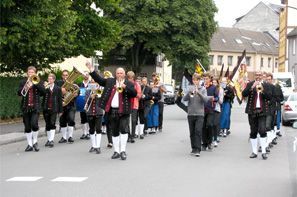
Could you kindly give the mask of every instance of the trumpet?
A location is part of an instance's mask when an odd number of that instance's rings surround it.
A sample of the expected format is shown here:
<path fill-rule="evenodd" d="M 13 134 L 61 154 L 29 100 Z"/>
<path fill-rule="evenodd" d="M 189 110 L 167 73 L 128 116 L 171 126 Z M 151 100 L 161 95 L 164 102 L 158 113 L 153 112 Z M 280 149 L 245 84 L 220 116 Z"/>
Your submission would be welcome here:
<path fill-rule="evenodd" d="M 48 82 L 44 82 L 44 88 L 47 89 L 51 86 L 50 85 Z"/>
<path fill-rule="evenodd" d="M 121 87 L 122 83 L 122 79 L 119 79 L 119 87 L 116 88 L 116 91 L 120 93 L 124 92 L 123 91 L 123 88 Z"/>
<path fill-rule="evenodd" d="M 190 92 L 190 97 L 194 97 L 194 96 L 196 92 L 196 90 L 198 87 L 199 86 L 195 85 L 195 90 Z"/>
<path fill-rule="evenodd" d="M 29 90 L 29 89 L 26 90 L 25 88 L 30 81 L 33 85 L 34 85 L 38 84 L 40 81 L 40 79 L 38 75 L 33 75 L 29 77 L 23 88 L 21 92 L 22 96 L 24 96 L 24 98 L 27 94 Z"/>
<path fill-rule="evenodd" d="M 104 71 L 104 76 L 109 78 L 112 77 L 113 77 L 111 72 L 109 71 Z"/>
<path fill-rule="evenodd" d="M 257 81 L 259 82 L 256 86 L 256 91 L 261 93 L 262 91 L 263 93 L 263 88 L 259 80 Z"/>

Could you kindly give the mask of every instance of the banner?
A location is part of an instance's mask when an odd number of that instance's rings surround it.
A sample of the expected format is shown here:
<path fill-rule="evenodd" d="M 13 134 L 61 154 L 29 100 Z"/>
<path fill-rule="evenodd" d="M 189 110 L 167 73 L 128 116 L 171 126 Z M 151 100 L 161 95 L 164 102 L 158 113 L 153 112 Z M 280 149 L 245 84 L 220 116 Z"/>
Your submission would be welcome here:
<path fill-rule="evenodd" d="M 197 62 L 195 72 L 196 73 L 200 74 L 202 78 L 202 74 L 206 72 L 205 68 L 203 66 L 197 58 Z"/>
<path fill-rule="evenodd" d="M 188 102 L 185 102 L 183 99 L 184 94 L 186 89 L 187 89 L 188 85 L 192 85 L 192 75 L 189 73 L 187 68 L 185 68 L 181 82 L 181 84 L 178 91 L 176 103 L 178 106 L 186 112 L 188 111 Z"/>
<path fill-rule="evenodd" d="M 219 82 L 221 82 L 222 77 L 224 68 L 224 64 L 223 62 L 221 69 L 219 77 Z M 229 68 L 229 67 L 228 66 L 228 68 Z"/>
<path fill-rule="evenodd" d="M 242 94 L 242 92 L 245 88 L 247 84 L 248 76 L 246 64 L 246 51 L 244 50 L 241 57 L 240 58 L 236 67 L 237 68 L 233 70 L 232 76 L 230 77 L 233 83 L 234 83 L 234 87 L 238 102 L 241 104 L 243 99 Z M 235 70 L 235 72 L 233 71 Z"/>

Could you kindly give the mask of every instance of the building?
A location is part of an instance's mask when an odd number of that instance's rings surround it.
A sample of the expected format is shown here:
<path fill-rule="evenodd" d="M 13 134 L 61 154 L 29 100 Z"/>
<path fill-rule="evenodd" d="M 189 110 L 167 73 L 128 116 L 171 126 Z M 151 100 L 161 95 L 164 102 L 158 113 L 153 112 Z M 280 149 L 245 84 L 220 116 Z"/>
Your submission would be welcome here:
<path fill-rule="evenodd" d="M 288 72 L 292 72 L 294 77 L 295 77 L 295 90 L 297 90 L 297 57 L 296 53 L 297 43 L 297 28 L 294 29 L 294 30 L 290 32 L 287 36 L 288 42 Z"/>
<path fill-rule="evenodd" d="M 279 38 L 279 34 L 278 30 L 279 24 L 279 12 L 280 6 L 272 4 L 267 5 L 262 2 L 258 4 L 246 14 L 236 19 L 236 23 L 232 26 L 235 28 L 243 29 L 247 30 L 263 32 L 267 32 L 278 42 Z"/>
<path fill-rule="evenodd" d="M 237 63 L 239 58 L 244 50 L 246 50 L 247 64 L 247 68 L 249 80 L 254 78 L 254 72 L 257 68 L 267 72 L 277 72 L 278 68 L 278 43 L 273 39 L 266 33 L 259 32 L 240 29 L 236 28 L 218 27 L 216 32 L 213 36 L 211 42 L 211 50 L 213 50 L 209 53 L 210 63 L 210 69 L 216 76 L 220 73 L 223 63 L 224 65 L 224 73 L 228 66 L 231 73 Z"/>
<path fill-rule="evenodd" d="M 287 36 L 291 31 L 297 27 L 297 19 L 296 21 L 297 15 L 297 1 L 295 0 L 281 0 L 281 2 L 285 7 L 281 9 L 280 13 L 279 24 L 279 72 L 286 72 L 289 70 L 288 67 L 288 43 Z"/>

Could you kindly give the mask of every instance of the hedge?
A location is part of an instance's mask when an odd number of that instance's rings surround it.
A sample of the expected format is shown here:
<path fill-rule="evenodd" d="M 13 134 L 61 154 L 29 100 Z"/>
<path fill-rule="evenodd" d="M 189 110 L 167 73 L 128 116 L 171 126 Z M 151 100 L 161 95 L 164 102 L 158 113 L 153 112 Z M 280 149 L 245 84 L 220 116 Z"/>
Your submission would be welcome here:
<path fill-rule="evenodd" d="M 20 81 L 26 77 L 0 77 L 0 120 L 7 119 L 16 117 L 20 117 L 22 113 L 21 112 L 20 106 L 22 98 L 21 96 L 18 96 L 17 92 L 18 90 Z M 56 80 L 62 79 L 61 74 L 62 74 L 61 70 L 57 70 L 59 71 L 52 72 L 50 72 L 55 74 L 57 78 Z M 48 73 L 45 74 L 39 77 L 43 81 L 47 81 L 47 79 Z M 83 80 L 82 76 L 75 81 L 79 82 Z M 41 103 L 43 98 L 41 96 Z"/>

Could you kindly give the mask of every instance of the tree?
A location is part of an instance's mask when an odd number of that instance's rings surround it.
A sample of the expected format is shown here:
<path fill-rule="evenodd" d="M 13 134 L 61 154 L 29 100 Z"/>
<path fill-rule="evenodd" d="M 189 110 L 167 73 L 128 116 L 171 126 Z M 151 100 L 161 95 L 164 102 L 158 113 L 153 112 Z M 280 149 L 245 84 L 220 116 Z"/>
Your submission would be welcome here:
<path fill-rule="evenodd" d="M 112 46 L 112 42 L 116 41 L 119 30 L 116 23 L 98 15 L 98 11 L 96 11 L 90 7 L 92 3 L 100 5 L 101 11 L 113 11 L 119 7 L 115 0 L 98 0 L 94 1 L 88 0 L 71 1 L 65 0 L 29 0 L 25 1 L 21 0 L 1 0 L 1 72 L 7 72 L 16 71 L 18 72 L 25 71 L 28 66 L 33 65 L 39 70 L 49 67 L 50 64 L 63 61 L 66 58 L 81 55 L 85 55 L 86 57 L 95 56 L 95 50 L 108 49 Z"/>
<path fill-rule="evenodd" d="M 117 52 L 122 52 L 119 54 L 125 57 L 128 68 L 136 72 L 141 71 L 142 67 L 151 55 L 156 55 L 159 53 L 165 53 L 165 59 L 169 60 L 172 65 L 178 64 L 182 65 L 197 59 L 202 60 L 208 60 L 208 53 L 210 50 L 210 41 L 212 36 L 216 29 L 216 23 L 214 20 L 214 14 L 217 10 L 212 0 L 152 0 L 140 1 L 122 0 L 121 5 L 123 8 L 122 12 L 118 12 L 106 13 L 109 17 L 119 22 L 122 30 L 121 35 L 122 40 L 117 43 Z"/>

